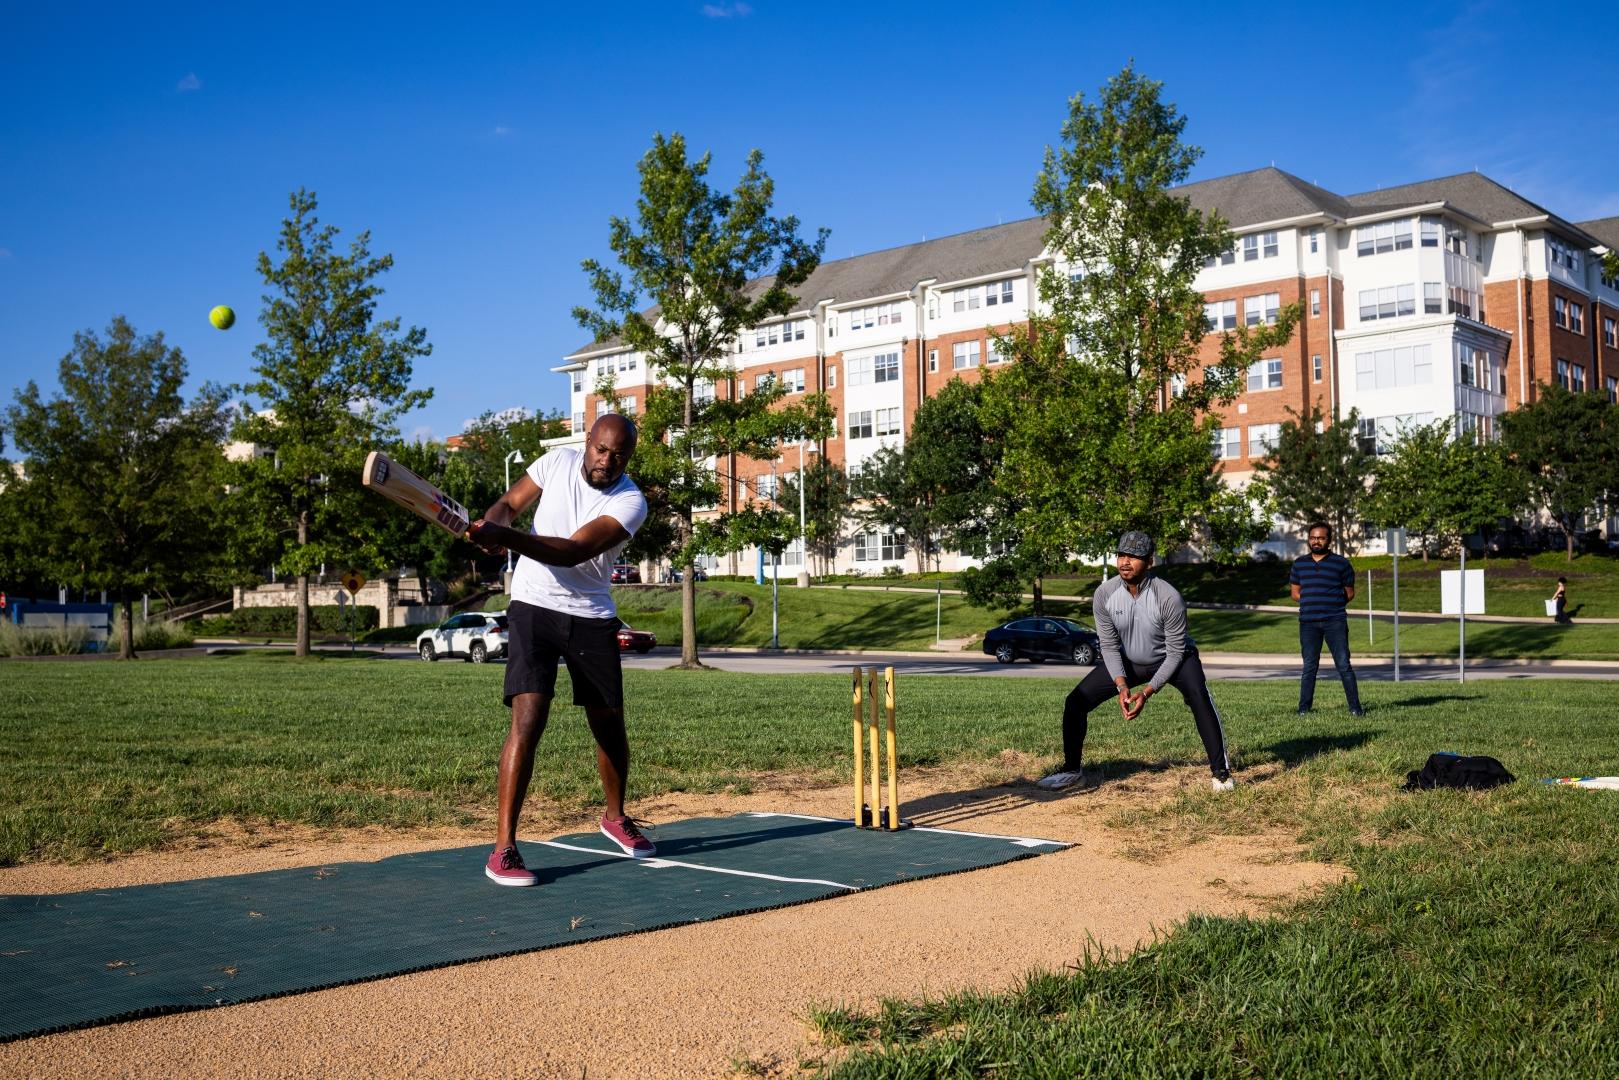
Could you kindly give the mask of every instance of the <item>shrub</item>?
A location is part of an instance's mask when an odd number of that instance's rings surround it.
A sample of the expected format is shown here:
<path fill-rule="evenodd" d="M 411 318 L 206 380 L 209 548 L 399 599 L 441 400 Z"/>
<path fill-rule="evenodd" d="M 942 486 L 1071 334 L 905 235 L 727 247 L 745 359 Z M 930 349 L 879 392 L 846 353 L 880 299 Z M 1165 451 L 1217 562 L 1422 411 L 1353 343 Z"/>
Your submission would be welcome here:
<path fill-rule="evenodd" d="M 194 631 L 184 623 L 161 620 L 136 620 L 134 627 L 134 647 L 136 651 L 189 647 L 194 641 Z M 121 651 L 122 633 L 122 618 L 115 618 L 113 629 L 105 648 L 114 652 Z"/>
<path fill-rule="evenodd" d="M 297 607 L 251 607 L 239 608 L 226 617 L 208 623 L 209 633 L 231 633 L 247 635 L 291 636 L 296 633 Z M 381 624 L 378 609 L 371 605 L 355 606 L 315 605 L 310 608 L 311 633 L 334 633 L 349 631 L 358 633 L 377 628 Z"/>

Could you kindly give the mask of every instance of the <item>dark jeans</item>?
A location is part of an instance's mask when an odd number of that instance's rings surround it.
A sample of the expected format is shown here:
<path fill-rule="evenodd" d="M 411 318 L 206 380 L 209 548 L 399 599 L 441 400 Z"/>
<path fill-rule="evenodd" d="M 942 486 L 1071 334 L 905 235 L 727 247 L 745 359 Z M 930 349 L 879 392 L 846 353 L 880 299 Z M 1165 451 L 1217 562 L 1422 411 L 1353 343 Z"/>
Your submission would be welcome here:
<path fill-rule="evenodd" d="M 1176 688 L 1191 711 L 1209 759 L 1211 771 L 1216 778 L 1224 779 L 1230 774 L 1220 718 L 1214 705 L 1198 653 L 1190 648 L 1169 684 Z M 1118 693 L 1104 662 L 1099 662 L 1067 697 L 1063 717 L 1064 771 L 1079 771 L 1083 745 L 1087 733 L 1089 712 L 1105 702 L 1117 700 Z M 1123 665 L 1128 685 L 1133 688 L 1151 680 L 1155 670 L 1141 670 L 1124 658 Z"/>
<path fill-rule="evenodd" d="M 1328 622 L 1300 622 L 1299 630 L 1303 667 L 1300 687 L 1299 710 L 1311 709 L 1323 640 L 1330 650 L 1338 674 L 1343 685 L 1349 709 L 1358 712 L 1361 708 L 1356 677 L 1350 661 L 1347 618 Z"/>

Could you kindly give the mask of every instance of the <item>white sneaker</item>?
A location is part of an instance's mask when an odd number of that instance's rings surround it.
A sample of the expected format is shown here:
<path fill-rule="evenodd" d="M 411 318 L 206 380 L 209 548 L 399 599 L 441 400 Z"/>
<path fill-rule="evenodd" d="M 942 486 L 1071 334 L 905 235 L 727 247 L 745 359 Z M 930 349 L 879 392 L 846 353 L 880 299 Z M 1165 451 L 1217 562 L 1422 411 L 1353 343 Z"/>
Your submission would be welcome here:
<path fill-rule="evenodd" d="M 1234 778 L 1229 776 L 1223 780 L 1216 778 L 1212 778 L 1212 790 L 1215 792 L 1230 792 L 1234 790 L 1235 786 Z"/>
<path fill-rule="evenodd" d="M 1074 771 L 1062 771 L 1051 774 L 1036 782 L 1036 786 L 1045 790 L 1058 791 L 1080 784 L 1083 779 L 1082 771 Z"/>

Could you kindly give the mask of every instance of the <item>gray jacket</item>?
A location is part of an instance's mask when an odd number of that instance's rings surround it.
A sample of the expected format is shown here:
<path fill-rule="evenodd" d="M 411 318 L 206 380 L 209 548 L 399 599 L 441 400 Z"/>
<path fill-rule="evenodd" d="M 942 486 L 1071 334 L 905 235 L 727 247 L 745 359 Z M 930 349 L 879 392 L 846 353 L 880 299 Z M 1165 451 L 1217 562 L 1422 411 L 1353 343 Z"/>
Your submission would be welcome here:
<path fill-rule="evenodd" d="M 1122 578 L 1115 576 L 1098 587 L 1093 597 L 1093 614 L 1107 671 L 1115 680 L 1126 677 L 1120 654 L 1139 670 L 1157 668 L 1149 682 L 1156 693 L 1174 676 L 1193 644 L 1187 633 L 1186 609 L 1183 599 L 1175 588 L 1149 571 L 1139 589 L 1139 595 L 1133 597 Z"/>

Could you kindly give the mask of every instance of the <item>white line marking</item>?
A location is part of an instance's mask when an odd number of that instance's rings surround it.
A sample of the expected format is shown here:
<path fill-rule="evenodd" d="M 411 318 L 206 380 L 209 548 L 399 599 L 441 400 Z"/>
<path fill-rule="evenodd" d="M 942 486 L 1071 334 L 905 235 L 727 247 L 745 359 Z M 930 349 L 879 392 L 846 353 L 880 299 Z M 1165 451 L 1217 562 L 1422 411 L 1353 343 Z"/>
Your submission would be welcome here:
<path fill-rule="evenodd" d="M 850 891 L 860 891 L 865 887 L 829 880 L 792 877 L 703 865 L 658 857 L 633 860 L 653 868 L 679 867 L 700 871 L 789 883 L 822 885 Z M 604 855 L 625 859 L 634 859 L 630 855 L 619 852 L 577 846 L 555 841 L 538 841 L 541 845 L 572 851 L 596 855 Z"/>
<path fill-rule="evenodd" d="M 912 830 L 960 836 L 1005 840 L 1018 846 L 1031 847 L 1048 845 L 1064 847 L 1072 846 L 1066 842 L 1042 839 L 929 827 L 913 826 Z M 746 816 L 761 817 L 778 817 L 827 822 L 840 822 L 845 819 L 797 814 L 772 812 L 751 812 Z"/>

